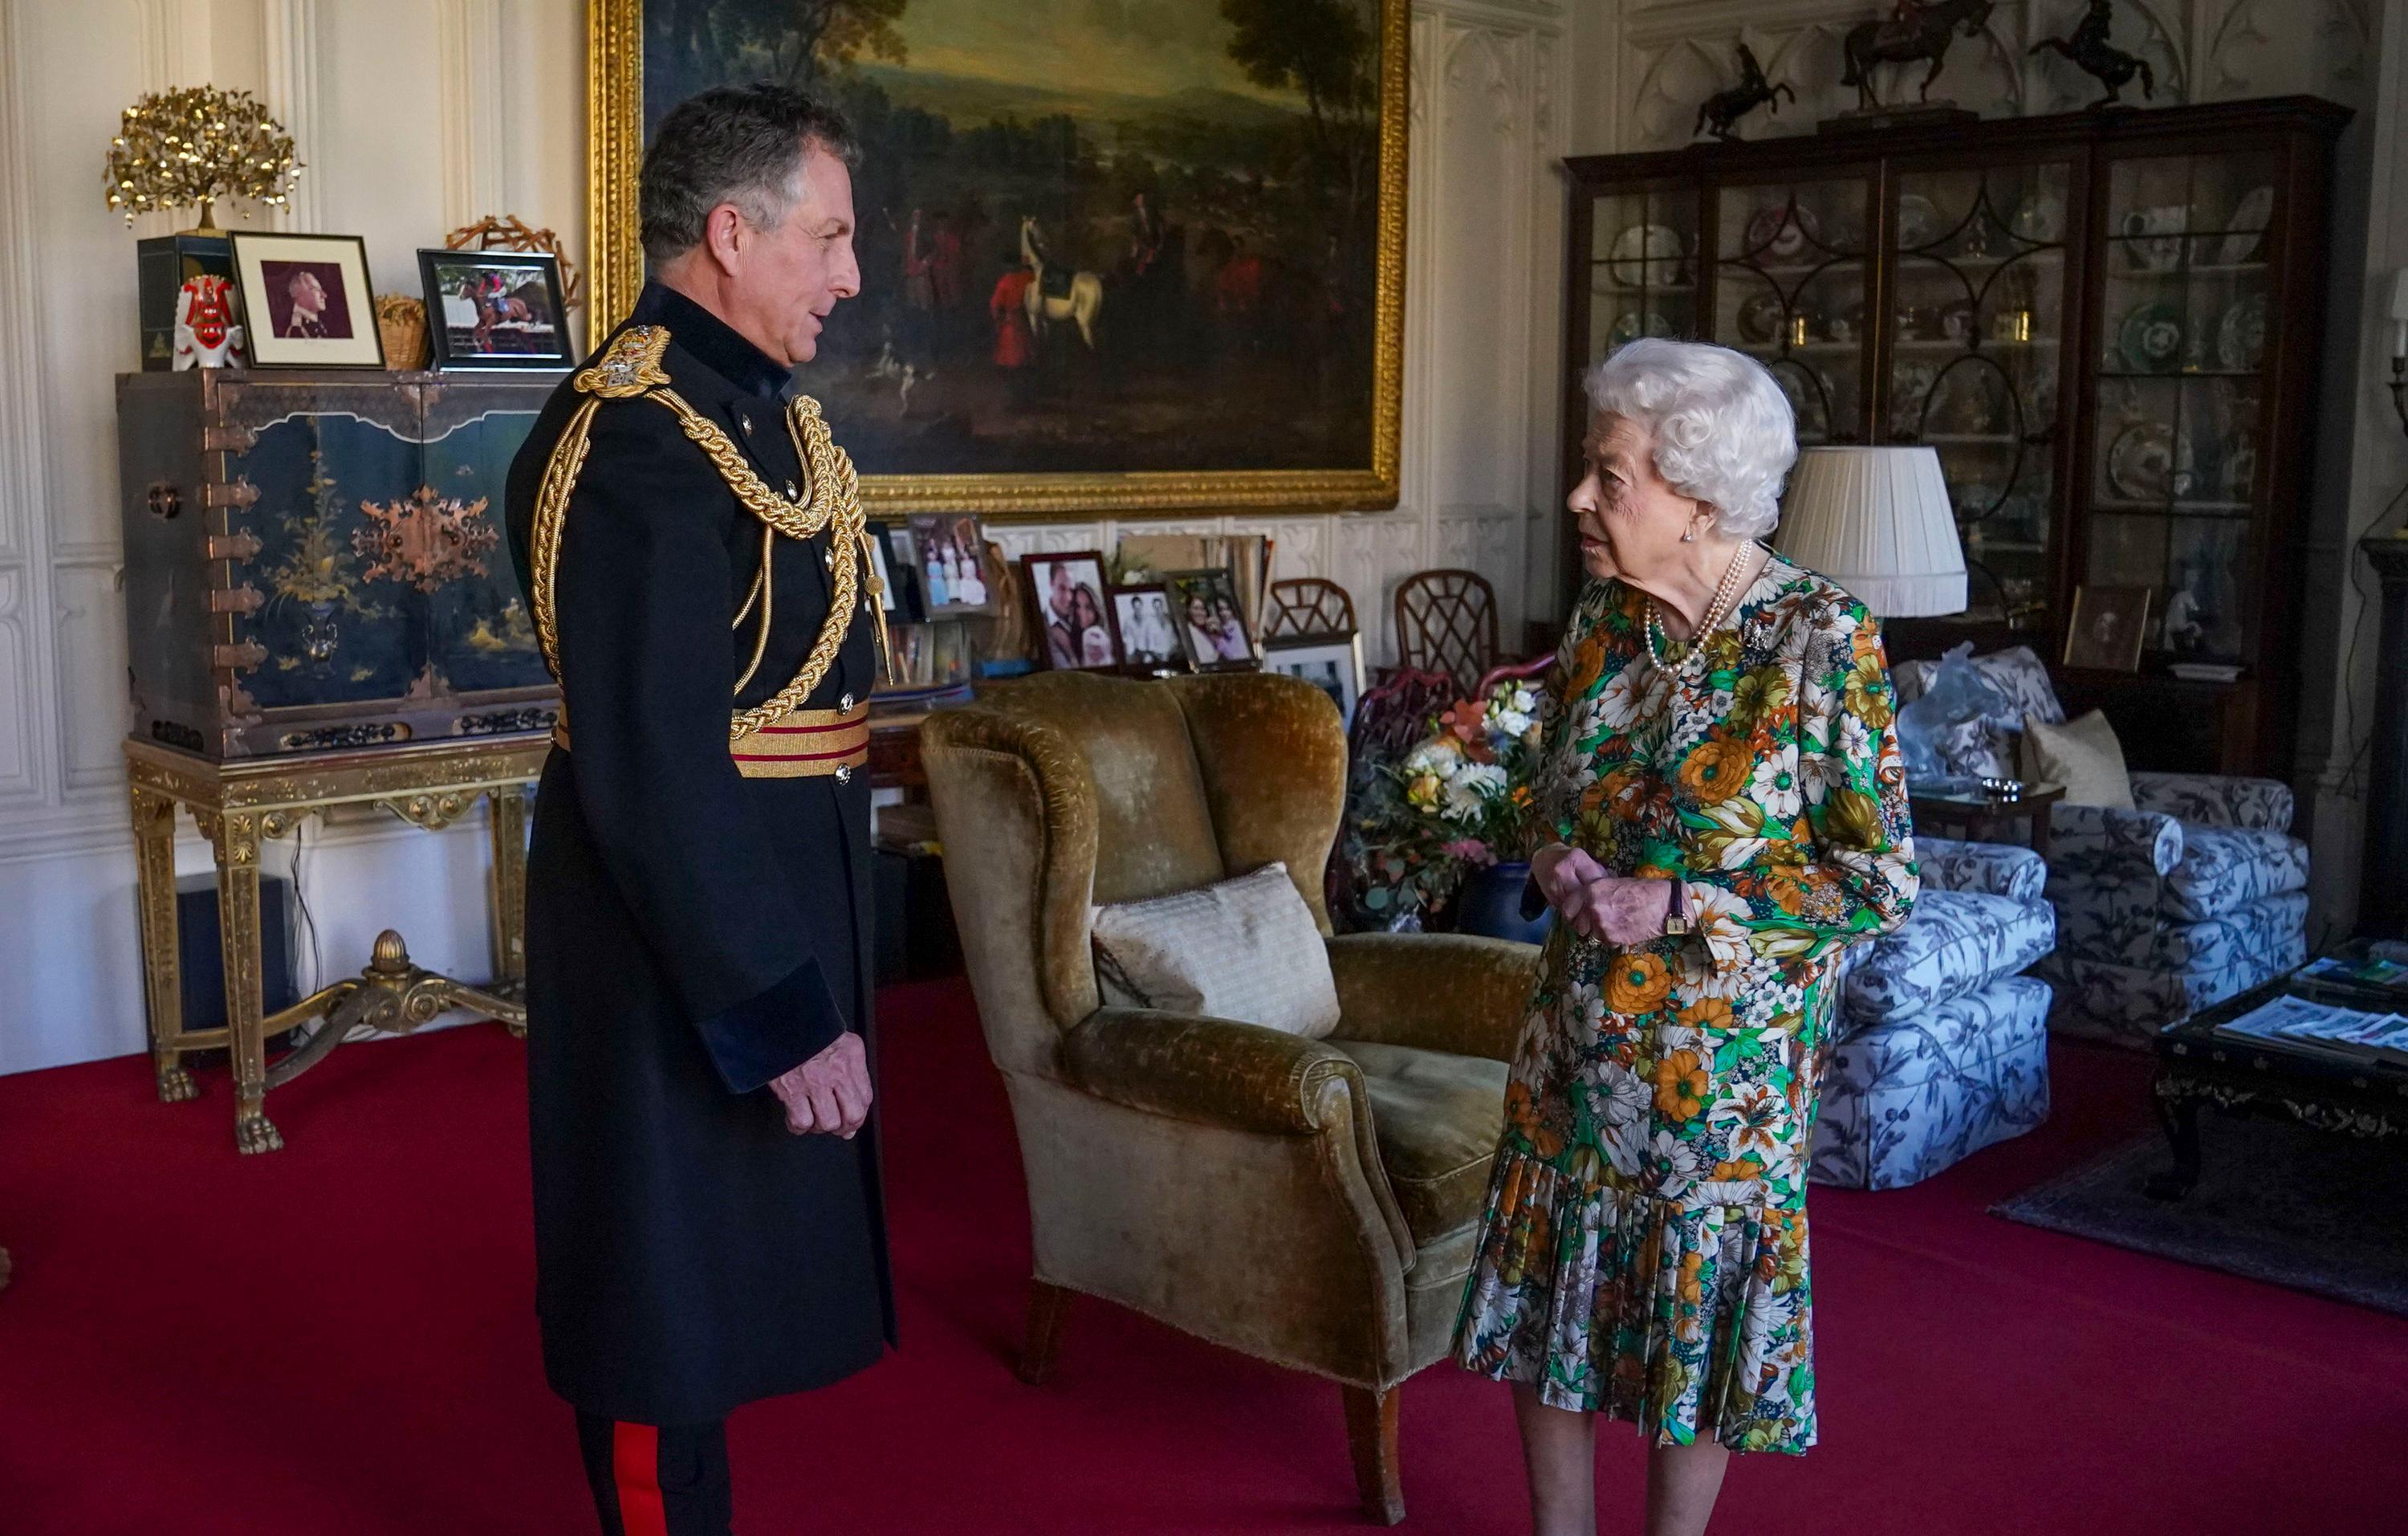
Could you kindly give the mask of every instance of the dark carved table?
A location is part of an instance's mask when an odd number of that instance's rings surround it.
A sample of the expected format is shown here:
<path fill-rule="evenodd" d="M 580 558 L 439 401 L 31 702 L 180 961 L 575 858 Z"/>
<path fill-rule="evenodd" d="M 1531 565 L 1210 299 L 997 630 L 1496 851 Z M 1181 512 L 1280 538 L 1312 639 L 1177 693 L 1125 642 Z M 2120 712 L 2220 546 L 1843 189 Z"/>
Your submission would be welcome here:
<path fill-rule="evenodd" d="M 2259 1041 L 2217 1035 L 2215 1027 L 2285 994 L 2374 1012 L 2401 1012 L 2400 995 L 2305 979 L 2294 971 L 2163 1029 L 2157 1038 L 2157 1070 L 2153 1084 L 2153 1104 L 2172 1145 L 2175 1168 L 2150 1179 L 2147 1193 L 2159 1199 L 2181 1199 L 2195 1186 L 2200 1172 L 2200 1113 L 2209 1105 L 2229 1113 L 2286 1116 L 2315 1128 L 2363 1138 L 2408 1136 L 2408 1069 L 2383 1064 L 2358 1065 Z"/>

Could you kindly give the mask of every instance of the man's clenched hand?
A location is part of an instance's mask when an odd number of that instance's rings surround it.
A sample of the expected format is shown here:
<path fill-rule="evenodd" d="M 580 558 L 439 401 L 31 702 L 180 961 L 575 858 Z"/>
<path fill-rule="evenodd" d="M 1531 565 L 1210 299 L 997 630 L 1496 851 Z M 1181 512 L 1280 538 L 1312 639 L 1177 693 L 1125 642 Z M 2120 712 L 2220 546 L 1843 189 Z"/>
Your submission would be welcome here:
<path fill-rule="evenodd" d="M 856 1134 L 869 1112 L 873 1095 L 861 1037 L 848 1031 L 818 1055 L 773 1081 L 769 1085 L 784 1106 L 787 1127 L 793 1134 L 834 1133 L 849 1141 Z"/>

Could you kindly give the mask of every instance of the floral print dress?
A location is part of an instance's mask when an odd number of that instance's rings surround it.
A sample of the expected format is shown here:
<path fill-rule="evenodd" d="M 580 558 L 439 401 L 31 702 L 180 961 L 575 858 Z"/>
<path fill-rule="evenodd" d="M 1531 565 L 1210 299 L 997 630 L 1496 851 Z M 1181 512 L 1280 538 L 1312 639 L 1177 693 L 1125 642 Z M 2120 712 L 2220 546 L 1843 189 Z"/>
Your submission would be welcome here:
<path fill-rule="evenodd" d="M 1590 852 L 1611 873 L 1684 880 L 1692 935 L 1621 948 L 1555 927 L 1509 1079 L 1506 1121 L 1456 1342 L 1458 1360 L 1481 1375 L 1534 1385 L 1546 1405 L 1628 1419 L 1668 1445 L 1712 1435 L 1734 1449 L 1803 1452 L 1816 1437 L 1805 1192 L 1818 1045 L 1833 1007 L 1841 949 L 1902 924 L 1918 889 L 1902 770 L 1893 733 L 1894 697 L 1875 624 L 1863 606 L 1826 580 L 1774 555 L 1722 629 L 1650 652 L 1642 595 L 1615 580 L 1584 590 L 1549 682 L 1539 808 L 1556 837 Z"/>

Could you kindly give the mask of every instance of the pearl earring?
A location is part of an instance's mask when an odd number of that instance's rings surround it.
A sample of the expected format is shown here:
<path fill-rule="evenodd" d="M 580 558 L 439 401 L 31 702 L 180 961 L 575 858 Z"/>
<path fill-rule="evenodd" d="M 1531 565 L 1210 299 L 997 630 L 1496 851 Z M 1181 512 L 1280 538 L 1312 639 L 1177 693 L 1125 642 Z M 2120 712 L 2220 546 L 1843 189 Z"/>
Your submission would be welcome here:
<path fill-rule="evenodd" d="M 1684 529 L 1682 538 L 1682 542 L 1696 542 L 1697 533 L 1694 523 Z"/>

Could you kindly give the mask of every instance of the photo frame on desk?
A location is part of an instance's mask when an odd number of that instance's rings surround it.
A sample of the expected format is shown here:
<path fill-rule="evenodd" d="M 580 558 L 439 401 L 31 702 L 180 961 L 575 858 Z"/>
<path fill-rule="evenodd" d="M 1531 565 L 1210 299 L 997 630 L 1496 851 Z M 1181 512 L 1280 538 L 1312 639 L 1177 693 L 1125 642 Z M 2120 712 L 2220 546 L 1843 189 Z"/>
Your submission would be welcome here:
<path fill-rule="evenodd" d="M 434 366 L 445 370 L 566 369 L 577 362 L 568 330 L 558 257 L 551 253 L 421 248 L 418 254 Z"/>
<path fill-rule="evenodd" d="M 2069 616 L 2063 658 L 2067 667 L 2137 673 L 2147 633 L 2152 589 L 2145 586 L 2097 586 L 2077 584 Z"/>
<path fill-rule="evenodd" d="M 980 521 L 976 516 L 950 513 L 910 517 L 908 524 L 915 557 L 914 566 L 920 580 L 924 618 L 934 619 L 986 614 L 992 610 L 993 595 L 988 589 L 985 541 Z"/>
<path fill-rule="evenodd" d="M 889 624 L 924 623 L 927 617 L 910 529 L 885 521 L 870 521 L 865 525 L 870 540 L 874 573 L 885 585 L 882 603 Z"/>
<path fill-rule="evenodd" d="M 1125 658 L 1100 551 L 1083 551 L 1026 555 L 1021 563 L 1037 639 L 1036 651 L 1041 665 L 1050 669 L 1115 670 L 1123 667 Z"/>
<path fill-rule="evenodd" d="M 1171 609 L 1172 600 L 1168 587 L 1159 581 L 1111 586 L 1108 596 L 1120 635 L 1125 661 L 1129 668 L 1149 675 L 1182 670 L 1187 666 Z"/>
<path fill-rule="evenodd" d="M 1342 725 L 1351 731 L 1355 709 L 1368 683 L 1360 632 L 1338 634 L 1304 635 L 1264 642 L 1264 664 L 1266 670 L 1309 682 L 1328 695 L 1339 711 Z"/>
<path fill-rule="evenodd" d="M 385 362 L 363 237 L 355 236 L 236 232 L 231 237 L 236 284 L 242 306 L 251 366 L 259 368 L 289 367 L 384 369 Z"/>
<path fill-rule="evenodd" d="M 1245 619 L 1234 573 L 1225 567 L 1167 573 L 1165 582 L 1172 596 L 1172 615 L 1182 648 L 1191 667 L 1198 672 L 1254 669 L 1261 666 L 1252 632 Z"/>

